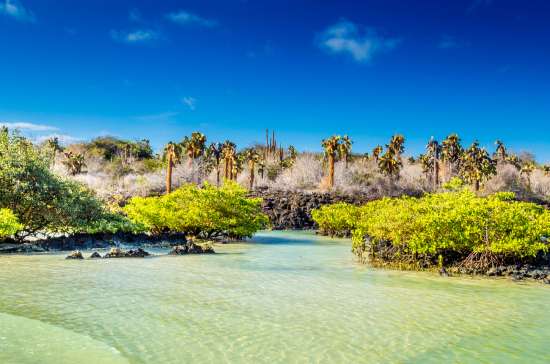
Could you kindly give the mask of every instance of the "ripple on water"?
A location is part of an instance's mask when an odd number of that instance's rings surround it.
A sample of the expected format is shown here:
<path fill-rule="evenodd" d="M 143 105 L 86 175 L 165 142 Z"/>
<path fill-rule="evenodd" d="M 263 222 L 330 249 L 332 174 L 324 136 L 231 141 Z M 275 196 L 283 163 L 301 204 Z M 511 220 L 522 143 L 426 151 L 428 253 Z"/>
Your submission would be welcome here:
<path fill-rule="evenodd" d="M 263 363 L 418 362 L 472 362 L 549 362 L 547 344 L 550 340 L 550 319 L 546 305 L 550 298 L 550 290 L 541 286 L 523 286 L 507 282 L 453 278 L 445 279 L 428 274 L 406 273 L 367 269 L 353 264 L 348 241 L 326 239 L 303 233 L 274 233 L 260 235 L 260 243 L 237 244 L 217 247 L 218 255 L 68 262 L 58 255 L 0 257 L 0 311 L 37 320 L 42 326 L 42 337 L 55 337 L 56 328 L 63 330 L 55 352 L 70 351 L 77 339 L 88 338 L 86 358 L 93 362 L 109 362 L 98 359 L 102 351 L 111 354 L 114 347 L 119 353 L 112 357 L 134 363 L 229 362 Z M 25 332 L 12 323 L 11 335 L 1 335 L 12 349 L 10 356 L 24 362 L 31 340 L 23 344 L 12 337 L 23 337 Z M 60 363 L 46 356 L 42 363 Z M 105 347 L 95 353 L 96 343 Z"/>

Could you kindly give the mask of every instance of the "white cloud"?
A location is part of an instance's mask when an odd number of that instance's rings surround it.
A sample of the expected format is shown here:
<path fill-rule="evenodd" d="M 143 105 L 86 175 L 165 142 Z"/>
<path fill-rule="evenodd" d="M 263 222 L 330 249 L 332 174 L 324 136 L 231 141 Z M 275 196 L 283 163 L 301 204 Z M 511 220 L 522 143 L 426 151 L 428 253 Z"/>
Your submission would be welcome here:
<path fill-rule="evenodd" d="M 129 44 L 148 43 L 152 42 L 160 38 L 160 34 L 156 31 L 149 29 L 139 29 L 131 31 L 123 31 L 111 30 L 111 37 L 116 41 Z"/>
<path fill-rule="evenodd" d="M 194 111 L 196 108 L 196 104 L 197 100 L 195 98 L 191 97 L 184 97 L 182 100 L 183 103 L 188 106 L 190 110 Z"/>
<path fill-rule="evenodd" d="M 31 22 L 31 23 L 36 21 L 34 14 L 30 11 L 25 8 L 18 0 L 5 0 L 2 2 L 0 2 L 0 13 L 5 15 L 10 16 L 20 21 L 25 22 Z"/>
<path fill-rule="evenodd" d="M 388 38 L 380 36 L 372 29 L 364 27 L 360 27 L 354 23 L 346 20 L 342 20 L 328 28 L 319 35 L 318 40 L 318 44 L 321 49 L 334 54 L 348 54 L 356 61 L 362 63 L 369 62 L 375 55 L 393 50 L 401 41 L 397 38 Z"/>
<path fill-rule="evenodd" d="M 218 26 L 218 22 L 216 20 L 204 18 L 196 14 L 192 13 L 182 10 L 166 14 L 166 18 L 175 23 L 181 25 L 196 25 L 206 27 L 214 27 Z"/>
<path fill-rule="evenodd" d="M 39 144 L 44 142 L 49 139 L 56 138 L 58 139 L 59 143 L 63 145 L 67 145 L 82 141 L 82 139 L 78 138 L 68 135 L 64 134 L 60 134 L 54 133 L 55 134 L 44 135 L 36 137 L 33 139 L 34 143 Z"/>
<path fill-rule="evenodd" d="M 0 127 L 6 127 L 9 129 L 15 129 L 23 131 L 41 132 L 46 131 L 50 131 L 59 130 L 56 127 L 48 125 L 37 124 L 26 122 L 0 122 Z"/>

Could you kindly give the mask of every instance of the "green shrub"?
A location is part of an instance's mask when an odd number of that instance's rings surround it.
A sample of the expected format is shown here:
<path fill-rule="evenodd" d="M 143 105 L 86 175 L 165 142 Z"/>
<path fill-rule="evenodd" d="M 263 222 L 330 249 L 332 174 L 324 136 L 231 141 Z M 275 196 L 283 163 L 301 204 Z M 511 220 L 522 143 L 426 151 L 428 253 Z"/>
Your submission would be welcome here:
<path fill-rule="evenodd" d="M 210 237 L 224 235 L 233 238 L 241 238 L 248 237 L 268 225 L 267 216 L 261 212 L 261 199 L 246 197 L 247 191 L 233 182 L 226 182 L 223 187 L 218 188 L 206 183 L 202 188 L 192 185 L 186 185 L 167 195 L 159 197 L 133 197 L 124 208 L 125 212 L 134 223 L 140 224 L 154 233 L 159 233 L 164 231 L 181 232 L 195 236 Z"/>
<path fill-rule="evenodd" d="M 323 216 L 323 221 L 333 222 L 332 228 L 346 229 L 353 226 L 353 249 L 359 255 L 366 254 L 389 260 L 411 260 L 423 259 L 435 265 L 445 255 L 446 261 L 467 258 L 471 264 L 492 263 L 508 259 L 524 259 L 548 252 L 546 238 L 550 236 L 550 212 L 543 207 L 532 203 L 514 201 L 513 193 L 500 193 L 486 197 L 479 197 L 467 190 L 430 194 L 420 198 L 405 197 L 395 198 L 387 198 L 367 203 L 351 216 L 342 211 L 342 207 L 327 207 L 322 211 L 333 216 Z"/>
<path fill-rule="evenodd" d="M 312 217 L 319 227 L 320 232 L 325 235 L 336 236 L 348 236 L 355 228 L 355 226 L 359 220 L 361 211 L 359 207 L 346 203 L 335 203 L 337 204 L 325 205 L 312 211 Z"/>
<path fill-rule="evenodd" d="M 145 227 L 139 223 L 135 223 L 125 216 L 117 213 L 105 213 L 102 217 L 86 225 L 81 232 L 92 234 L 101 233 L 106 233 L 115 234 L 121 232 L 135 234 L 147 231 Z"/>
<path fill-rule="evenodd" d="M 19 235 L 29 235 L 39 232 L 71 232 L 82 229 L 87 225 L 103 216 L 105 212 L 103 205 L 90 190 L 75 182 L 63 179 L 53 174 L 49 169 L 50 157 L 32 145 L 30 141 L 16 134 L 11 134 L 5 129 L 0 132 L 0 208 L 9 208 L 17 217 L 23 228 Z"/>
<path fill-rule="evenodd" d="M 0 211 L 0 239 L 2 239 L 14 235 L 24 227 L 19 223 L 17 218 L 10 209 L 1 208 Z"/>

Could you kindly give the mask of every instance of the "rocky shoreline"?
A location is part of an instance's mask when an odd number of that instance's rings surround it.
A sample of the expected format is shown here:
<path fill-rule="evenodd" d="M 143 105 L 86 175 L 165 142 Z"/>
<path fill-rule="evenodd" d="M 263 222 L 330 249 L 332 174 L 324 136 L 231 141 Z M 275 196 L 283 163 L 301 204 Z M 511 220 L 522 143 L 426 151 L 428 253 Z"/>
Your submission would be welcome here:
<path fill-rule="evenodd" d="M 341 202 L 345 202 L 356 205 L 360 205 L 373 200 L 375 197 L 362 193 L 320 192 L 296 191 L 268 190 L 266 189 L 258 189 L 250 193 L 250 197 L 259 197 L 263 199 L 262 207 L 263 211 L 269 217 L 273 230 L 301 230 L 316 229 L 317 227 L 311 216 L 312 210 L 316 209 L 323 205 Z"/>
<path fill-rule="evenodd" d="M 125 250 L 118 247 L 114 247 L 102 256 L 99 252 L 95 251 L 91 253 L 88 259 L 100 259 L 123 258 L 145 258 L 152 255 L 148 252 L 141 248 Z M 214 254 L 215 252 L 210 242 L 198 243 L 189 240 L 183 244 L 173 246 L 168 255 L 177 255 L 200 254 Z M 64 259 L 73 260 L 81 260 L 85 259 L 83 254 L 80 250 L 76 250 L 71 253 Z"/>
<path fill-rule="evenodd" d="M 116 234 L 80 234 L 43 238 L 21 243 L 13 241 L 8 241 L 0 244 L 0 254 L 44 252 L 51 251 L 74 251 L 115 248 L 122 244 L 136 247 L 159 246 L 170 247 L 187 243 L 186 235 L 174 233 L 155 235 L 143 234 L 118 233 Z"/>

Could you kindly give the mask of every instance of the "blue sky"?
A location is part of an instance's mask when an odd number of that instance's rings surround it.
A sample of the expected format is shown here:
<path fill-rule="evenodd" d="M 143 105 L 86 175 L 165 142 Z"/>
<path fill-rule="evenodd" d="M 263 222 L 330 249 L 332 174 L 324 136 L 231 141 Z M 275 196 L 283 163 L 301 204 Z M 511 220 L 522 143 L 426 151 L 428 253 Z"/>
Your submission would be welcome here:
<path fill-rule="evenodd" d="M 337 133 L 352 135 L 355 151 L 365 151 L 385 142 L 394 132 L 406 135 L 408 152 L 419 153 L 432 135 L 439 138 L 456 131 L 467 144 L 475 138 L 492 150 L 494 140 L 500 138 L 514 149 L 533 151 L 541 162 L 550 161 L 550 21 L 550 2 L 542 0 L 364 1 L 234 0 L 214 1 L 0 0 L 0 122 L 20 129 L 36 140 L 56 133 L 68 141 L 110 135 L 133 139 L 149 138 L 157 149 L 169 140 L 177 140 L 197 129 L 213 140 L 233 139 L 242 147 L 263 139 L 265 128 L 275 129 L 283 143 L 296 145 L 299 149 L 320 150 L 319 139 Z"/>

